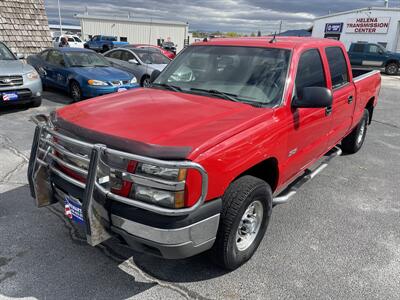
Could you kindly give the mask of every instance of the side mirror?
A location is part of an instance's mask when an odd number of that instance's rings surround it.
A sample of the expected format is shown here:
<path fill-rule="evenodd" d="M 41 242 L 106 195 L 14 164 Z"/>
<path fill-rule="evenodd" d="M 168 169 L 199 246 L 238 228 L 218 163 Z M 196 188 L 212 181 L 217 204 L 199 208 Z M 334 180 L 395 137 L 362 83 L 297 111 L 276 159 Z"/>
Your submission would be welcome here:
<path fill-rule="evenodd" d="M 333 99 L 332 93 L 329 89 L 322 87 L 305 87 L 302 91 L 301 99 L 295 97 L 292 102 L 292 107 L 297 108 L 320 108 L 331 107 Z"/>
<path fill-rule="evenodd" d="M 128 62 L 134 64 L 139 65 L 139 62 L 135 59 L 131 59 L 129 60 L 128 61 Z"/>
<path fill-rule="evenodd" d="M 60 61 L 60 65 L 64 67 L 66 66 L 65 61 L 61 60 L 63 61 Z"/>
<path fill-rule="evenodd" d="M 384 52 L 381 48 L 380 50 L 379 48 L 378 53 L 382 55 L 383 53 L 384 55 Z"/>
<path fill-rule="evenodd" d="M 150 78 L 150 82 L 153 83 L 157 78 L 161 72 L 158 70 L 154 70 L 151 74 Z"/>
<path fill-rule="evenodd" d="M 20 53 L 17 53 L 15 54 L 18 60 L 19 58 L 20 60 L 25 59 L 25 55 Z"/>

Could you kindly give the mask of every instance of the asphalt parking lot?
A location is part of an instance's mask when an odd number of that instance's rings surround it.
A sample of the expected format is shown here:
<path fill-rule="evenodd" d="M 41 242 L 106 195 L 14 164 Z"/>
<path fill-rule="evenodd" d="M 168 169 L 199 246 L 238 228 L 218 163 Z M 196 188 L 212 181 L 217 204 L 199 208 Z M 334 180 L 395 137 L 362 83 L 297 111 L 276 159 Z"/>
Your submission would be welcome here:
<path fill-rule="evenodd" d="M 227 273 L 215 267 L 204 254 L 185 260 L 167 261 L 131 251 L 114 239 L 98 247 L 92 247 L 86 244 L 80 231 L 64 217 L 60 206 L 36 209 L 30 196 L 26 178 L 27 164 L 34 128 L 28 117 L 34 114 L 48 112 L 69 102 L 68 96 L 46 91 L 43 106 L 33 109 L 9 109 L 0 111 L 0 298 L 59 299 L 294 299 L 399 299 L 400 291 L 400 118 L 400 77 L 384 77 L 379 103 L 368 131 L 366 142 L 359 153 L 334 159 L 326 169 L 312 181 L 304 186 L 291 202 L 275 207 L 267 234 L 252 260 L 237 270 Z"/>

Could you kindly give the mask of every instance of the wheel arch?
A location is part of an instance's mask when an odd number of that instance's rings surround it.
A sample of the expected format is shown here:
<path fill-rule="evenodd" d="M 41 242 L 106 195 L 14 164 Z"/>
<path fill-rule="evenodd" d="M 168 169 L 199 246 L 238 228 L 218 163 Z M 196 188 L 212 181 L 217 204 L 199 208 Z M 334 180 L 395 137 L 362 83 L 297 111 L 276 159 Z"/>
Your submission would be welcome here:
<path fill-rule="evenodd" d="M 373 97 L 369 99 L 366 106 L 365 105 L 365 109 L 367 109 L 369 113 L 369 117 L 368 124 L 371 124 L 372 120 L 373 113 L 374 111 L 374 107 L 375 97 Z"/>
<path fill-rule="evenodd" d="M 254 165 L 242 173 L 233 180 L 235 180 L 246 175 L 250 175 L 261 179 L 267 182 L 270 186 L 273 193 L 276 189 L 278 184 L 279 178 L 279 173 L 278 160 L 274 157 L 270 157 Z"/>
<path fill-rule="evenodd" d="M 386 60 L 385 67 L 392 63 L 394 63 L 398 65 L 400 68 L 400 61 L 392 58 L 393 59 L 389 59 L 387 62 Z"/>

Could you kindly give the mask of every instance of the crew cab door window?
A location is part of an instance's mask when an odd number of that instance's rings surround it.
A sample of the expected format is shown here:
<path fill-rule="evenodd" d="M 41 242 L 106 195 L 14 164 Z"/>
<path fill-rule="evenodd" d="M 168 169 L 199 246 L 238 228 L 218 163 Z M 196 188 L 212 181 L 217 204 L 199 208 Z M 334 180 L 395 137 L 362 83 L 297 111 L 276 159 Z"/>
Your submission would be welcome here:
<path fill-rule="evenodd" d="M 374 44 L 369 44 L 367 47 L 367 53 L 372 54 L 377 54 L 381 52 L 383 51 L 382 50 L 378 45 Z M 380 49 L 381 51 L 379 51 Z"/>
<path fill-rule="evenodd" d="M 302 96 L 302 90 L 306 87 L 326 87 L 326 82 L 325 75 L 321 58 L 319 51 L 316 49 L 310 49 L 303 53 L 300 58 L 295 82 L 296 89 L 296 93 L 297 97 L 301 100 Z"/>
<path fill-rule="evenodd" d="M 330 47 L 325 49 L 325 51 L 328 61 L 331 77 L 332 89 L 338 88 L 348 83 L 349 81 L 348 70 L 347 65 L 342 49 L 339 47 Z"/>

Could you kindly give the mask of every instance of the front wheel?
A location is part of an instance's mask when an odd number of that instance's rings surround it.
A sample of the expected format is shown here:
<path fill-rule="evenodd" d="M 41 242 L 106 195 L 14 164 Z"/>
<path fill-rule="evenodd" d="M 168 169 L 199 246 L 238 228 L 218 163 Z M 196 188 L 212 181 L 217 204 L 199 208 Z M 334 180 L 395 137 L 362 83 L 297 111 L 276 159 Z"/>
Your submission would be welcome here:
<path fill-rule="evenodd" d="M 74 103 L 75 102 L 82 100 L 82 92 L 78 82 L 74 81 L 73 80 L 70 84 L 70 95 Z"/>
<path fill-rule="evenodd" d="M 264 181 L 255 177 L 246 175 L 238 179 L 231 184 L 223 196 L 223 206 L 220 223 L 215 243 L 211 252 L 216 263 L 222 267 L 229 270 L 234 270 L 243 264 L 251 258 L 260 244 L 267 228 L 272 210 L 272 192 L 270 186 Z"/>
<path fill-rule="evenodd" d="M 396 75 L 398 73 L 399 69 L 399 65 L 395 63 L 389 63 L 385 68 L 385 73 L 389 75 Z"/>
<path fill-rule="evenodd" d="M 350 134 L 343 139 L 341 145 L 344 152 L 351 154 L 358 152 L 361 148 L 365 140 L 369 118 L 369 111 L 365 108 L 363 116 L 359 123 L 353 130 Z"/>
<path fill-rule="evenodd" d="M 141 80 L 141 86 L 144 87 L 149 87 L 151 84 L 150 77 L 146 76 Z"/>

